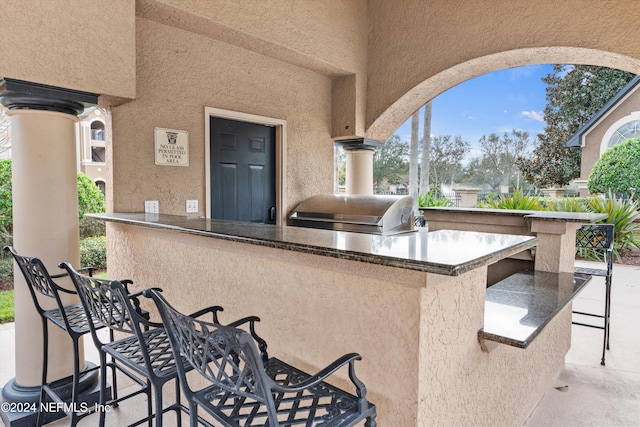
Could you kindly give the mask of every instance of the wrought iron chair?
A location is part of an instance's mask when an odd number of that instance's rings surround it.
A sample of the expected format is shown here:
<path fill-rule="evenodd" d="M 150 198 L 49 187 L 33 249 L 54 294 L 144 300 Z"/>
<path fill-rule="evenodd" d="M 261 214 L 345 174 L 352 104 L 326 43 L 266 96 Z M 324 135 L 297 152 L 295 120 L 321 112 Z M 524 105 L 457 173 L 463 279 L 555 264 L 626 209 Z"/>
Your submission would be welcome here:
<path fill-rule="evenodd" d="M 584 316 L 602 319 L 602 324 L 584 323 L 587 321 L 573 321 L 572 324 L 604 330 L 601 365 L 605 366 L 605 358 L 606 350 L 609 350 L 611 298 L 611 293 L 613 262 L 614 228 L 614 224 L 589 224 L 584 226 L 577 230 L 576 237 L 576 249 L 590 251 L 598 255 L 604 262 L 606 268 L 592 268 L 576 267 L 575 272 L 588 274 L 594 276 L 605 277 L 605 301 L 603 314 L 599 314 L 580 311 L 573 311 L 573 315 Z"/>
<path fill-rule="evenodd" d="M 177 425 L 181 425 L 181 414 L 180 393 L 176 394 L 176 402 L 166 408 L 163 407 L 162 390 L 164 384 L 176 378 L 176 370 L 166 333 L 161 324 L 149 321 L 137 313 L 124 286 L 119 281 L 117 290 L 113 291 L 110 280 L 98 279 L 80 274 L 69 263 L 59 263 L 60 267 L 66 269 L 76 288 L 87 316 L 95 319 L 95 324 L 108 328 L 114 332 L 126 333 L 126 337 L 108 342 L 104 342 L 97 333 L 97 327 L 90 325 L 92 337 L 100 355 L 101 375 L 100 382 L 100 406 L 117 404 L 122 401 L 144 393 L 147 399 L 147 416 L 131 425 L 137 425 L 147 422 L 150 427 L 154 418 L 157 426 L 162 426 L 163 414 L 169 411 L 176 411 Z M 117 362 L 116 368 L 140 386 L 135 391 L 107 402 L 106 365 L 107 354 Z M 104 427 L 106 411 L 100 411 L 99 426 Z M 176 380 L 176 391 L 180 391 Z M 155 400 L 155 413 L 152 404 Z"/>
<path fill-rule="evenodd" d="M 117 332 L 124 333 L 126 337 L 110 342 L 102 342 L 96 332 L 97 328 L 91 327 L 92 336 L 96 345 L 100 349 L 101 367 L 108 355 L 117 361 L 117 369 L 138 384 L 140 388 L 123 397 L 107 402 L 106 390 L 105 369 L 101 368 L 101 405 L 113 404 L 143 393 L 147 395 L 147 416 L 131 425 L 138 425 L 147 421 L 150 427 L 154 418 L 156 427 L 162 426 L 164 413 L 174 411 L 177 419 L 176 424 L 181 425 L 181 412 L 189 412 L 180 402 L 180 388 L 177 378 L 177 370 L 168 337 L 162 324 L 150 321 L 138 314 L 133 297 L 137 297 L 140 293 L 129 294 L 121 282 L 98 279 L 80 274 L 67 263 L 61 263 L 59 267 L 66 268 L 79 294 L 87 316 L 96 319 L 96 324 L 101 324 Z M 176 402 L 164 408 L 162 392 L 164 384 L 175 379 Z M 214 324 L 218 322 L 217 313 L 223 307 L 213 306 L 195 312 L 191 316 L 198 317 L 211 313 Z M 237 324 L 259 321 L 258 317 L 247 317 L 233 323 Z M 105 426 L 105 411 L 100 411 L 99 426 Z M 155 411 L 152 405 L 152 393 L 155 406 Z"/>
<path fill-rule="evenodd" d="M 70 420 L 70 425 L 74 427 L 82 417 L 91 414 L 87 411 L 79 412 L 72 411 L 73 408 L 81 408 L 78 400 L 83 380 L 99 367 L 90 367 L 81 371 L 79 351 L 79 341 L 80 337 L 90 332 L 90 326 L 81 303 L 64 305 L 62 295 L 76 295 L 75 291 L 64 288 L 55 283 L 53 279 L 69 276 L 67 273 L 50 275 L 41 260 L 35 257 L 21 256 L 11 246 L 5 246 L 4 250 L 10 252 L 20 269 L 25 279 L 36 309 L 41 318 L 43 335 L 43 358 L 40 402 L 44 403 L 48 395 L 53 401 L 72 403 L 63 407 Z M 48 328 L 49 322 L 67 332 L 72 341 L 73 349 L 73 373 L 71 378 L 64 378 L 51 383 L 47 383 L 48 360 Z M 44 308 L 38 299 L 38 294 L 56 301 L 56 308 L 50 309 Z M 43 415 L 39 410 L 36 422 L 39 427 L 44 422 Z M 95 269 L 90 267 L 81 270 L 87 272 L 91 275 Z M 128 285 L 132 281 L 122 281 Z M 115 375 L 113 380 L 115 385 Z"/>
<path fill-rule="evenodd" d="M 169 335 L 174 356 L 177 361 L 180 383 L 190 406 L 191 426 L 196 427 L 199 406 L 223 426 L 269 426 L 273 427 L 298 425 L 311 426 L 329 425 L 339 427 L 352 426 L 365 420 L 365 427 L 375 427 L 376 410 L 374 405 L 366 400 L 366 387 L 355 375 L 355 361 L 362 359 L 357 353 L 346 354 L 315 375 L 311 376 L 275 358 L 268 358 L 264 341 L 256 338 L 252 323 L 250 333 L 238 328 L 205 322 L 180 313 L 170 306 L 160 294 L 152 290 L 146 290 L 142 294 L 154 299 Z M 349 376 L 356 390 L 357 396 L 327 384 L 324 380 L 344 365 L 348 365 Z M 192 367 L 211 383 L 204 388 L 195 391 L 187 380 L 186 373 Z M 256 348 L 256 341 L 261 349 Z"/>

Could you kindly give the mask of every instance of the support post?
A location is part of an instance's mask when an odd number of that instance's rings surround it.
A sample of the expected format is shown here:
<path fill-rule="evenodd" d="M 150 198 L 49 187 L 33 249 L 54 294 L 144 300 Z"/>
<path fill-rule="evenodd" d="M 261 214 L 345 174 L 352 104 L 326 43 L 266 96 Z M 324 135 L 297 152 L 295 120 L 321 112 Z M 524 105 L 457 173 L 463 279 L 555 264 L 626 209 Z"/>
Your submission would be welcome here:
<path fill-rule="evenodd" d="M 4 78 L 0 83 L 0 102 L 10 110 L 12 143 L 13 239 L 15 249 L 22 255 L 39 257 L 51 273 L 56 275 L 59 261 L 68 261 L 79 267 L 79 227 L 77 193 L 76 125 L 78 115 L 87 105 L 97 103 L 97 95 Z M 2 388 L 1 401 L 39 403 L 43 349 L 41 320 L 34 306 L 23 276 L 18 268 L 14 266 L 15 329 L 16 339 L 15 350 L 15 377 Z M 65 332 L 56 327 L 49 327 L 49 357 L 48 382 L 71 376 L 73 372 L 73 358 L 71 340 Z M 6 413 L 0 412 L 5 425 L 29 425 L 33 413 Z M 55 301 L 42 301 L 43 307 L 55 308 Z M 59 281 L 59 285 L 72 289 L 71 281 Z M 64 303 L 68 305 L 79 301 L 70 295 Z M 84 359 L 81 345 L 80 361 Z"/>
<path fill-rule="evenodd" d="M 385 145 L 383 141 L 360 138 L 356 139 L 352 139 L 335 141 L 335 144 L 343 147 L 346 153 L 346 194 L 373 195 L 373 155 L 376 148 Z"/>

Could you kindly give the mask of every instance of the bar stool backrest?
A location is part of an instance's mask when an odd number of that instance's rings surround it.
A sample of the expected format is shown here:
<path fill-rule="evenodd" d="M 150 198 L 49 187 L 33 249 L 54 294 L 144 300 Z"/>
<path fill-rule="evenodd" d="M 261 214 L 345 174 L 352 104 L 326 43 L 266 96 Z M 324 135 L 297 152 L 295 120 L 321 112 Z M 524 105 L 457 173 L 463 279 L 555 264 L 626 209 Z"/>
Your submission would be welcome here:
<path fill-rule="evenodd" d="M 61 263 L 60 267 L 66 269 L 74 284 L 79 295 L 87 316 L 97 320 L 101 324 L 114 331 L 135 334 L 143 343 L 144 341 L 140 324 L 146 322 L 136 311 L 132 305 L 127 292 L 121 282 L 104 279 L 100 279 L 80 274 L 68 263 Z M 140 345 L 140 350 L 146 363 L 151 366 L 147 349 L 145 345 Z M 92 336 L 99 349 L 105 342 L 101 341 L 92 325 Z"/>
<path fill-rule="evenodd" d="M 53 282 L 48 272 L 40 260 L 36 258 L 19 255 L 12 246 L 5 246 L 3 250 L 10 252 L 20 269 L 27 283 L 30 292 L 34 300 L 37 310 L 41 313 L 45 311 L 40 305 L 37 298 L 36 291 L 45 296 L 51 298 L 56 298 L 56 293 L 52 285 Z M 33 262 L 35 260 L 38 262 Z"/>
<path fill-rule="evenodd" d="M 56 284 L 40 259 L 33 257 L 23 256 L 18 254 L 12 246 L 5 246 L 4 250 L 10 252 L 20 269 L 24 277 L 36 309 L 41 316 L 49 309 L 42 306 L 39 301 L 38 294 L 54 299 L 59 309 L 63 312 L 64 305 L 60 293 L 75 294 L 75 292 L 62 287 Z M 64 320 L 67 330 L 71 330 L 68 320 L 66 316 L 61 316 Z"/>
<path fill-rule="evenodd" d="M 190 400 L 192 393 L 186 381 L 182 357 L 204 377 L 221 389 L 240 398 L 251 399 L 269 405 L 271 380 L 264 371 L 262 360 L 251 334 L 241 329 L 198 320 L 177 311 L 157 292 L 151 291 L 151 295 L 157 306 L 170 339 L 175 358 L 178 362 L 178 366 L 184 390 Z"/>
<path fill-rule="evenodd" d="M 586 224 L 578 229 L 576 235 L 576 248 L 595 252 L 602 255 L 609 269 L 612 267 L 615 229 L 614 224 Z"/>

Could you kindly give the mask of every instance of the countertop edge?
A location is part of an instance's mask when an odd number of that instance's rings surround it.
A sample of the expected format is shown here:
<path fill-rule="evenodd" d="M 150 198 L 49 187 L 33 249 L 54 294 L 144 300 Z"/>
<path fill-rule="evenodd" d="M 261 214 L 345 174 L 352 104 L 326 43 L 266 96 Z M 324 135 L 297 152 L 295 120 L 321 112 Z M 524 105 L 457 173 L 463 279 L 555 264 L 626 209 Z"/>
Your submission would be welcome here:
<path fill-rule="evenodd" d="M 527 220 L 551 221 L 566 222 L 593 223 L 607 218 L 607 214 L 603 214 L 584 212 L 564 212 L 506 209 L 479 208 L 444 207 L 430 207 L 420 209 L 426 212 L 439 212 L 472 214 L 495 215 L 521 217 Z"/>
<path fill-rule="evenodd" d="M 535 238 L 509 247 L 505 249 L 495 252 L 474 261 L 458 265 L 449 266 L 426 261 L 420 261 L 386 255 L 369 254 L 361 252 L 337 249 L 315 245 L 311 245 L 230 234 L 184 227 L 160 222 L 147 221 L 139 219 L 120 217 L 116 215 L 155 215 L 140 213 L 106 213 L 102 214 L 85 214 L 89 217 L 122 224 L 133 225 L 162 230 L 169 230 L 187 234 L 213 238 L 240 243 L 244 243 L 322 256 L 327 256 L 335 258 L 362 262 L 447 276 L 457 276 L 478 268 L 508 257 L 517 253 L 535 246 L 538 242 Z M 188 217 L 174 215 L 174 217 L 183 219 Z"/>

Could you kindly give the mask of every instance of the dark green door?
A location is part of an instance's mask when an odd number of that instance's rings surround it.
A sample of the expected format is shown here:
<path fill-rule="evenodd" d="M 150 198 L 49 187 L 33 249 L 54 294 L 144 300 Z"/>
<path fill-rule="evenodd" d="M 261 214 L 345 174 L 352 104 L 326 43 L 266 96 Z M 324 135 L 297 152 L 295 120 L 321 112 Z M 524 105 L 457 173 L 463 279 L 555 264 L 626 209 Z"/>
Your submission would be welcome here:
<path fill-rule="evenodd" d="M 218 118 L 210 117 L 210 157 L 211 179 L 211 218 L 261 223 L 275 223 L 276 217 L 275 207 L 276 203 L 275 156 L 275 127 Z"/>

